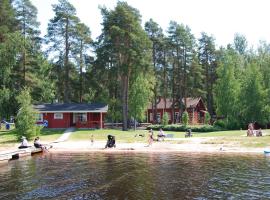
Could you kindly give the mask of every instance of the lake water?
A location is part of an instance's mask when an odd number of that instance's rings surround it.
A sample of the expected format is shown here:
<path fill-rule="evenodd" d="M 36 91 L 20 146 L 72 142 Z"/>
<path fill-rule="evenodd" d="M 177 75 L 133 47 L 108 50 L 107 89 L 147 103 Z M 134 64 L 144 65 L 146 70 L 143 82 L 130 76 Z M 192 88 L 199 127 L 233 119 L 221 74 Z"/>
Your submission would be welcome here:
<path fill-rule="evenodd" d="M 207 154 L 167 153 L 100 153 L 58 154 L 46 153 L 48 154 L 38 155 L 23 159 L 12 161 L 7 164 L 0 167 L 0 199 L 79 199 L 180 199 L 196 199 L 200 200 L 207 199 L 270 199 L 270 158 L 263 155 L 249 155 Z"/>

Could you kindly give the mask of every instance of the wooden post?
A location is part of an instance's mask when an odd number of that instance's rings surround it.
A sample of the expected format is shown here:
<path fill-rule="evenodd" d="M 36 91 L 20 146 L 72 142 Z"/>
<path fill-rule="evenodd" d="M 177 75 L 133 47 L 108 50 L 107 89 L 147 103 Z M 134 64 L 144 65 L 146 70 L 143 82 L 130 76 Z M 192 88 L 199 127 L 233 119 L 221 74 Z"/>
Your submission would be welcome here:
<path fill-rule="evenodd" d="M 102 111 L 100 114 L 100 129 L 102 129 Z"/>

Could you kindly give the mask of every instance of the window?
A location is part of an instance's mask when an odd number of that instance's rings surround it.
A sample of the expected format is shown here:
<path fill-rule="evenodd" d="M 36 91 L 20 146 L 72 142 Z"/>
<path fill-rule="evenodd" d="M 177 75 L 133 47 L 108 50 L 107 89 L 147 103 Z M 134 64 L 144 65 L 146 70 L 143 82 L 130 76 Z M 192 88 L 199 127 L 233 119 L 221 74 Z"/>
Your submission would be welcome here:
<path fill-rule="evenodd" d="M 174 115 L 174 119 L 175 121 L 179 121 L 178 116 L 179 118 L 179 112 L 175 112 Z"/>
<path fill-rule="evenodd" d="M 54 113 L 54 119 L 63 119 L 63 113 Z"/>
<path fill-rule="evenodd" d="M 39 122 L 43 122 L 43 114 L 42 113 L 38 113 L 37 115 L 36 113 L 36 121 Z"/>
<path fill-rule="evenodd" d="M 153 113 L 150 113 L 150 121 L 153 121 Z"/>
<path fill-rule="evenodd" d="M 77 121 L 82 122 L 86 122 L 87 120 L 87 113 L 78 113 L 76 114 L 77 116 L 76 115 Z"/>
<path fill-rule="evenodd" d="M 157 122 L 160 123 L 161 121 L 161 114 L 159 113 L 157 113 Z"/>

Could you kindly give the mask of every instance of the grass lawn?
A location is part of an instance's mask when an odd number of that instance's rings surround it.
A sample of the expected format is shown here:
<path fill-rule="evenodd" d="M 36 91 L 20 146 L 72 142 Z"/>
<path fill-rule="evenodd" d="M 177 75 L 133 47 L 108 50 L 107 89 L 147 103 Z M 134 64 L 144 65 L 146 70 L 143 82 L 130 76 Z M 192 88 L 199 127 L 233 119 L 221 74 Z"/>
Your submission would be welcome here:
<path fill-rule="evenodd" d="M 21 143 L 18 141 L 16 136 L 14 132 L 15 132 L 15 129 L 13 129 L 8 131 L 4 130 L 0 130 L 0 146 L 3 147 L 12 147 L 16 144 L 17 144 Z M 62 136 L 60 135 L 64 132 L 64 128 L 63 130 L 58 130 L 42 129 L 40 135 L 41 141 L 46 141 L 51 142 L 55 140 L 59 137 Z M 32 142 L 30 139 L 29 144 L 33 143 Z"/>
<path fill-rule="evenodd" d="M 203 144 L 222 144 L 231 146 L 242 147 L 266 147 L 270 146 L 270 130 L 263 130 L 263 137 L 246 137 L 246 130 L 234 130 L 230 131 L 211 132 L 201 133 L 192 133 L 194 137 L 212 137 L 207 141 Z M 73 141 L 86 140 L 90 141 L 92 134 L 95 140 L 107 140 L 107 135 L 110 134 L 116 136 L 116 142 L 130 142 L 128 143 L 137 142 L 147 142 L 148 136 L 148 130 L 139 130 L 135 131 L 133 130 L 125 131 L 110 129 L 104 129 L 102 130 L 77 130 L 70 136 L 69 141 Z M 185 132 L 166 131 L 165 134 L 173 134 L 175 138 L 184 138 Z M 159 131 L 154 131 L 154 136 L 156 137 Z M 139 133 L 145 136 L 143 137 L 138 137 Z"/>
<path fill-rule="evenodd" d="M 90 141 L 91 139 L 91 135 L 93 135 L 95 141 L 96 140 L 107 140 L 107 135 L 109 135 L 110 134 L 115 136 L 117 142 L 146 142 L 148 138 L 148 131 L 144 130 L 140 130 L 134 131 L 132 130 L 128 131 L 124 131 L 112 129 L 104 129 L 102 130 L 78 130 L 71 135 L 69 139 L 69 140 L 73 141 L 86 140 Z M 144 135 L 144 137 L 139 136 L 139 134 Z M 137 135 L 136 137 L 134 136 Z"/>
<path fill-rule="evenodd" d="M 139 130 L 133 131 L 135 130 L 124 131 L 112 129 L 105 129 L 101 130 L 78 130 L 73 133 L 69 139 L 72 140 L 76 141 L 81 140 L 90 140 L 91 136 L 92 135 L 93 135 L 95 140 L 105 140 L 107 139 L 107 135 L 110 134 L 116 136 L 117 141 L 132 142 L 146 141 L 147 140 L 148 132 L 147 130 Z M 245 131 L 220 131 L 222 132 L 218 132 L 196 133 L 192 133 L 194 138 L 195 137 L 233 137 L 238 136 L 245 135 Z M 165 131 L 166 134 L 173 134 L 175 139 L 176 138 L 184 138 L 185 136 L 185 132 Z M 158 131 L 154 131 L 154 136 L 156 137 L 158 133 Z M 146 137 L 138 137 L 140 133 Z M 137 135 L 137 137 L 134 136 Z"/>
<path fill-rule="evenodd" d="M 40 137 L 41 141 L 46 141 L 51 142 L 57 139 L 62 135 L 65 130 L 66 129 L 45 129 L 47 128 L 43 129 L 41 131 Z"/>
<path fill-rule="evenodd" d="M 263 130 L 263 137 L 246 137 L 246 130 L 241 130 L 225 131 L 215 132 L 197 133 L 193 132 L 193 137 L 209 137 L 209 139 L 202 144 L 221 144 L 233 147 L 261 147 L 263 148 L 270 147 L 270 129 L 267 130 Z M 124 131 L 112 129 L 104 129 L 102 130 L 77 130 L 70 136 L 69 141 L 91 141 L 91 135 L 93 135 L 95 141 L 100 140 L 107 141 L 107 135 L 111 134 L 116 137 L 116 142 L 128 142 L 126 143 L 138 142 L 147 143 L 148 137 L 148 130 L 141 130 L 133 131 L 135 130 Z M 11 147 L 18 143 L 16 136 L 13 129 L 8 131 L 4 130 L 0 130 L 0 147 Z M 40 135 L 41 141 L 51 142 L 57 139 L 64 131 L 64 129 L 61 130 L 57 129 L 43 129 Z M 167 134 L 173 134 L 175 138 L 184 138 L 185 132 L 164 131 Z M 154 131 L 154 137 L 157 138 L 158 131 Z M 181 141 L 176 142 L 181 143 L 189 142 L 188 138 L 187 140 Z M 30 145 L 33 141 L 29 141 Z M 144 137 L 138 136 L 143 135 Z"/>

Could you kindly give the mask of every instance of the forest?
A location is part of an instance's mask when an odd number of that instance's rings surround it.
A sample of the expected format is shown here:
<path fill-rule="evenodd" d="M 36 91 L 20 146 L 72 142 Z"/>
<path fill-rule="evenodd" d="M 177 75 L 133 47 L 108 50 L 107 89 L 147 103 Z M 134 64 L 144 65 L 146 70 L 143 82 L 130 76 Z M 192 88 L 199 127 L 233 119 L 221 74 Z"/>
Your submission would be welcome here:
<path fill-rule="evenodd" d="M 214 35 L 202 32 L 199 38 L 195 38 L 191 28 L 187 25 L 172 21 L 168 24 L 168 28 L 164 30 L 151 18 L 143 25 L 139 10 L 120 0 L 112 11 L 104 6 L 99 8 L 102 15 L 102 31 L 99 37 L 94 39 L 91 36 L 91 29 L 78 18 L 75 7 L 67 0 L 59 0 L 57 4 L 53 5 L 54 17 L 49 21 L 46 36 L 41 35 L 37 19 L 38 9 L 28 0 L 0 0 L 0 117 L 8 119 L 18 113 L 20 100 L 17 98 L 23 90 L 30 91 L 31 100 L 32 104 L 44 103 L 93 102 L 108 103 L 109 109 L 106 120 L 110 122 L 123 122 L 123 130 L 128 129 L 128 122 L 132 117 L 140 121 L 145 121 L 145 111 L 150 103 L 155 108 L 159 97 L 172 99 L 174 105 L 181 110 L 185 109 L 182 100 L 188 97 L 202 97 L 207 106 L 207 110 L 213 119 L 220 119 L 216 122 L 228 129 L 232 129 L 244 127 L 251 122 L 256 122 L 265 127 L 270 121 L 270 44 L 261 40 L 257 48 L 250 47 L 244 34 L 236 33 L 231 43 L 226 46 L 216 46 Z M 179 123 L 181 118 L 172 120 Z"/>

